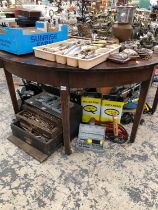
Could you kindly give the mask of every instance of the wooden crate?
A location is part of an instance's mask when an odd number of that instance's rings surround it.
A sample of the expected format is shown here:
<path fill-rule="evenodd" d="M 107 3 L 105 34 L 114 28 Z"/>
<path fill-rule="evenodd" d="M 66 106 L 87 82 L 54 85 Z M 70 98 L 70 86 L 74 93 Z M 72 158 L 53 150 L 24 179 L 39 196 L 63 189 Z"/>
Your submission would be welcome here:
<path fill-rule="evenodd" d="M 55 131 L 53 137 L 54 138 L 44 140 L 37 137 L 30 132 L 28 132 L 22 128 L 19 121 L 16 121 L 11 124 L 11 127 L 13 135 L 32 146 L 39 150 L 48 155 L 50 155 L 63 144 L 63 139 L 62 130 L 59 126 Z"/>

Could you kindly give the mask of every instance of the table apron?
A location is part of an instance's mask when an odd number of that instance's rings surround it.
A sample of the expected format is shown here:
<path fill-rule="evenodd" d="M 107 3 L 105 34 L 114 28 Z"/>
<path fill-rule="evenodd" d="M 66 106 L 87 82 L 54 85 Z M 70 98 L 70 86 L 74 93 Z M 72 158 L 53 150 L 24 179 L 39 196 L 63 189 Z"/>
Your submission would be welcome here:
<path fill-rule="evenodd" d="M 154 67 L 150 67 L 148 68 L 135 70 L 127 71 L 114 71 L 112 70 L 108 72 L 98 72 L 100 73 L 94 72 L 87 72 L 89 71 L 82 73 L 83 72 L 76 74 L 78 73 L 69 73 L 69 83 L 70 87 L 81 88 L 87 88 L 113 86 L 119 86 L 127 84 L 137 83 L 149 80 L 151 79 L 154 69 Z"/>
<path fill-rule="evenodd" d="M 43 84 L 47 84 L 57 86 L 68 86 L 68 73 L 59 71 L 53 71 L 53 69 L 44 68 L 36 66 L 31 66 L 24 64 L 23 64 L 4 62 L 4 66 L 5 70 L 21 78 L 31 81 L 37 82 Z"/>
<path fill-rule="evenodd" d="M 118 86 L 128 84 L 136 83 L 144 81 L 150 80 L 154 70 L 154 67 L 152 66 L 140 69 L 128 70 L 129 71 L 123 69 L 119 69 L 119 71 L 111 70 L 103 72 L 94 72 L 89 70 L 82 72 L 71 72 L 57 71 L 53 71 L 53 69 L 43 67 L 33 66 L 29 66 L 26 64 L 11 63 L 7 62 L 4 61 L 4 66 L 5 70 L 21 78 L 25 79 L 29 81 L 33 81 L 44 84 L 48 84 L 54 86 L 66 86 L 72 88 L 87 88 L 113 86 Z"/>

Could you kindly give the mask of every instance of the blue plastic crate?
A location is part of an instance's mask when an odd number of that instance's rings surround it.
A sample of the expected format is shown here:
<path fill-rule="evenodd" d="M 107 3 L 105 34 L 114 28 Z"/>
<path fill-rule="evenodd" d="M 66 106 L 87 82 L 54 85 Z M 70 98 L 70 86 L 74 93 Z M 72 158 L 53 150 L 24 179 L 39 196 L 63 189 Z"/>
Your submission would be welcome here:
<path fill-rule="evenodd" d="M 56 32 L 42 32 L 30 34 L 25 34 L 23 29 L 21 28 L 14 28 L 8 27 L 4 28 L 0 28 L 0 50 L 2 50 L 18 55 L 26 54 L 34 52 L 33 51 L 33 47 L 49 44 L 61 41 L 68 39 L 68 26 L 66 25 L 62 25 L 60 31 Z"/>

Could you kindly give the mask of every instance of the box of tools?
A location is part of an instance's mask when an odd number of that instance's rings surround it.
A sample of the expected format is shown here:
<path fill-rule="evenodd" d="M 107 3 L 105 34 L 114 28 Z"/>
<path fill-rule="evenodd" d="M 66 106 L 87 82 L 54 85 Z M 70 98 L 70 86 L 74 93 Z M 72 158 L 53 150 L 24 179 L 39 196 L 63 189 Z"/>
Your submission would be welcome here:
<path fill-rule="evenodd" d="M 53 115 L 62 120 L 62 114 L 60 97 L 56 95 L 43 91 L 43 92 L 25 101 L 25 102 L 28 106 L 35 107 L 38 109 L 42 110 L 46 113 Z M 81 122 L 82 116 L 82 107 L 76 103 L 70 102 L 70 125 L 71 137 L 73 137 L 77 136 L 80 122 Z"/>
<path fill-rule="evenodd" d="M 12 123 L 11 126 L 12 131 L 14 136 L 15 136 L 36 148 L 48 155 L 49 155 L 59 147 L 63 144 L 63 136 L 61 120 L 57 118 L 54 116 L 47 114 L 42 111 L 32 107 L 30 107 L 26 105 L 24 108 L 24 110 L 15 115 L 17 120 Z"/>
<path fill-rule="evenodd" d="M 99 152 L 104 151 L 103 148 L 105 137 L 105 127 L 103 126 L 102 128 L 102 126 L 87 124 L 80 124 L 78 137 L 76 145 L 77 148 L 90 150 L 94 151 L 98 151 Z"/>
<path fill-rule="evenodd" d="M 49 155 L 54 151 L 60 146 L 61 146 L 63 142 L 62 119 L 61 108 L 60 97 L 46 92 L 43 92 L 25 101 L 26 102 L 23 106 L 23 110 L 16 114 L 16 121 L 12 123 L 11 127 L 12 129 L 13 135 L 33 146 L 41 151 L 46 154 Z M 71 138 L 77 136 L 82 114 L 82 107 L 76 104 L 72 103 L 70 105 L 70 130 Z"/>

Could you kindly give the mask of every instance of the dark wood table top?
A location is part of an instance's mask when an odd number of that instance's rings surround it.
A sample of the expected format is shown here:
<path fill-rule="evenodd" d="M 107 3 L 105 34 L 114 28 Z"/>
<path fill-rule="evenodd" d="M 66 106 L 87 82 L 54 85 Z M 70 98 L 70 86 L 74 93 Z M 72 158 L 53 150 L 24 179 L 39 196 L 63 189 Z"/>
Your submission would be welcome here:
<path fill-rule="evenodd" d="M 119 64 L 108 61 L 102 63 L 88 70 L 81 69 L 73 67 L 67 66 L 69 65 L 58 64 L 58 63 L 45 60 L 41 59 L 35 57 L 34 54 L 23 55 L 19 56 L 15 55 L 2 51 L 0 51 L 0 60 L 1 60 L 13 63 L 16 64 L 14 63 L 25 65 L 32 67 L 32 66 L 42 68 L 53 69 L 53 71 L 75 72 L 79 72 L 77 71 L 83 72 L 88 71 L 95 72 L 93 71 L 102 72 L 112 70 L 117 71 L 121 70 L 125 71 L 142 69 L 142 67 L 146 68 L 144 67 L 154 66 L 158 64 L 158 55 L 153 55 L 153 57 L 151 59 L 147 60 L 138 59 L 136 60 L 130 61 L 127 63 L 123 64 Z"/>

